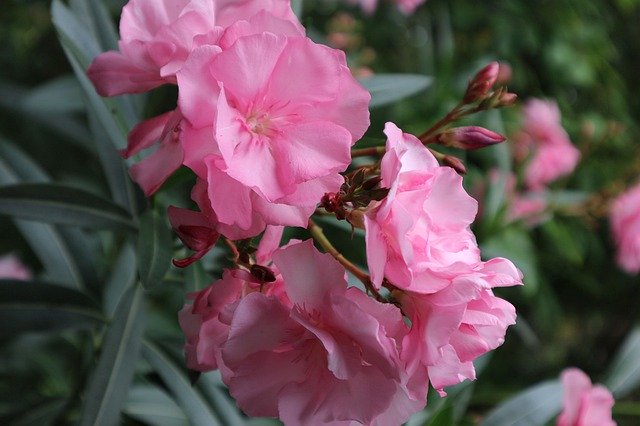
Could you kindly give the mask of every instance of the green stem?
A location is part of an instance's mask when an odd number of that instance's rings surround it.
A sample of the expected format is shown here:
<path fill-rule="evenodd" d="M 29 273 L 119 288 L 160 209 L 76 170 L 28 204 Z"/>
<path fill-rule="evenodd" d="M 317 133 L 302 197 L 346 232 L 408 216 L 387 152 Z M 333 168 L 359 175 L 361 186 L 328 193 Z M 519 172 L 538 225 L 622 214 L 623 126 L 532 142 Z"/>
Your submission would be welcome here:
<path fill-rule="evenodd" d="M 323 232 L 322 228 L 317 225 L 311 218 L 308 225 L 308 230 L 312 236 L 320 245 L 324 250 L 332 256 L 350 272 L 363 283 L 367 290 L 380 302 L 384 302 L 385 300 L 374 287 L 368 274 L 367 274 L 343 256 L 331 243 Z"/>

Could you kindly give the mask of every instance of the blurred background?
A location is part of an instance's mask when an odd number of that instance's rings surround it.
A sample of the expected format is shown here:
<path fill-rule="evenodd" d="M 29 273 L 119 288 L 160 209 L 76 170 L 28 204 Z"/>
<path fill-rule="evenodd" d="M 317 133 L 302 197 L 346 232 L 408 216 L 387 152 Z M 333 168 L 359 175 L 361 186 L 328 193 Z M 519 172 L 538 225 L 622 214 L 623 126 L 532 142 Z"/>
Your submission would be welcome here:
<path fill-rule="evenodd" d="M 506 219 L 507 200 L 489 178 L 490 170 L 519 171 L 513 156 L 513 142 L 463 155 L 468 171 L 466 189 L 477 196 L 483 208 L 474 229 L 486 257 L 507 256 L 525 273 L 525 286 L 498 292 L 518 308 L 518 324 L 509 330 L 505 344 L 486 359 L 478 379 L 462 398 L 452 403 L 451 424 L 474 424 L 502 401 L 543 380 L 555 379 L 566 366 L 578 366 L 598 382 L 624 381 L 614 413 L 619 425 L 640 425 L 640 339 L 634 329 L 640 319 L 640 277 L 623 272 L 615 263 L 615 249 L 606 215 L 610 199 L 637 181 L 640 170 L 640 0 L 589 1 L 577 0 L 429 0 L 410 15 L 403 15 L 392 3 L 381 1 L 373 15 L 364 14 L 356 5 L 330 0 L 304 0 L 301 19 L 312 39 L 346 50 L 354 75 L 363 76 L 391 73 L 409 73 L 433 77 L 427 88 L 409 97 L 372 109 L 372 124 L 364 143 L 381 142 L 384 123 L 391 120 L 410 133 L 420 134 L 452 108 L 462 96 L 469 78 L 486 64 L 497 59 L 509 71 L 506 85 L 523 100 L 541 98 L 556 101 L 562 113 L 562 124 L 582 156 L 575 172 L 549 185 L 552 196 L 543 220 L 534 224 Z M 46 179 L 108 197 L 109 188 L 95 139 L 103 136 L 57 37 L 48 0 L 3 0 L 0 23 L 0 165 L 16 169 L 15 175 L 27 181 Z M 80 418 L 88 379 L 102 353 L 103 329 L 56 327 L 52 332 L 18 334 L 11 324 L 0 325 L 0 424 L 69 423 Z M 123 424 L 185 424 L 184 405 L 148 352 L 157 348 L 183 376 L 177 315 L 187 291 L 206 285 L 229 262 L 223 248 L 208 256 L 202 269 L 183 272 L 171 267 L 162 284 L 146 292 L 145 339 L 155 342 L 146 346 L 125 404 Z M 107 302 L 111 282 L 135 281 L 134 248 L 121 234 L 57 227 L 87 286 L 88 298 L 115 311 L 118 302 Z M 24 225 L 0 215 L 0 254 L 14 253 L 36 276 L 51 278 L 59 252 L 48 254 L 41 243 L 26 235 Z M 100 21 L 116 24 L 123 1 L 103 1 L 98 13 L 84 2 L 72 0 L 69 7 L 106 50 L 113 46 Z M 149 95 L 126 98 L 129 111 L 121 124 L 130 128 L 137 120 L 169 109 L 177 96 L 174 88 L 163 88 Z M 506 135 L 516 135 L 522 124 L 521 101 L 516 106 L 475 115 L 462 123 L 483 126 Z M 138 209 L 178 202 L 186 206 L 191 175 L 182 170 L 151 203 L 138 195 Z M 364 246 L 361 235 L 351 239 L 343 226 L 326 225 L 335 245 L 360 263 L 364 263 Z M 234 410 L 214 377 L 214 396 L 200 389 L 221 410 Z M 434 395 L 429 405 L 433 410 L 416 420 L 416 424 L 427 424 L 443 412 Z M 241 424 L 249 421 L 238 414 L 222 414 L 222 424 Z M 626 359 L 618 354 L 627 341 Z M 157 417 L 163 406 L 169 414 Z M 78 235 L 87 246 L 76 245 Z M 2 314 L 13 322 L 18 317 Z"/>

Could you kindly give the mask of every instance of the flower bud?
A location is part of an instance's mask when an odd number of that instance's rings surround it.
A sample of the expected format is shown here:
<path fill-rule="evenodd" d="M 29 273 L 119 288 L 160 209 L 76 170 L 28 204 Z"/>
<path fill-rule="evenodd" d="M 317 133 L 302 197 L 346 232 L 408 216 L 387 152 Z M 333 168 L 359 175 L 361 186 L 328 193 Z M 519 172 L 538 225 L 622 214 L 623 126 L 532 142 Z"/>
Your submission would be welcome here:
<path fill-rule="evenodd" d="M 468 104 L 482 99 L 487 95 L 497 79 L 500 67 L 498 62 L 494 61 L 487 65 L 474 76 L 470 81 L 463 99 L 464 103 Z"/>
<path fill-rule="evenodd" d="M 446 146 L 469 150 L 473 150 L 493 145 L 505 141 L 505 137 L 499 134 L 479 126 L 465 126 L 448 130 L 438 135 L 437 141 Z"/>
<path fill-rule="evenodd" d="M 448 166 L 454 169 L 457 173 L 461 175 L 465 175 L 467 173 L 466 168 L 463 162 L 458 158 L 454 156 L 446 155 L 442 158 L 442 163 L 446 166 Z"/>

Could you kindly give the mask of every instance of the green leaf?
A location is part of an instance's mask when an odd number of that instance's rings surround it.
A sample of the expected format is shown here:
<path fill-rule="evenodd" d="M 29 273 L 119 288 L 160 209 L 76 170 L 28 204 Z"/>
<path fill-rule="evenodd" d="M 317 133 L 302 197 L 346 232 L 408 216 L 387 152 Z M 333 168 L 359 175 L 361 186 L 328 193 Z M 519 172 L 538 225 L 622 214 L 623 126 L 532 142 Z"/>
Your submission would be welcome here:
<path fill-rule="evenodd" d="M 454 426 L 454 417 L 453 415 L 454 411 L 453 406 L 447 404 L 447 405 L 425 424 L 425 426 Z"/>
<path fill-rule="evenodd" d="M 394 103 L 408 97 L 416 94 L 422 91 L 431 85 L 433 80 L 432 77 L 415 74 L 378 74 L 373 76 L 359 79 L 359 82 L 370 92 L 371 96 L 370 108 L 374 108 Z"/>
<path fill-rule="evenodd" d="M 120 411 L 126 400 L 127 392 L 131 383 L 139 354 L 141 338 L 145 327 L 145 305 L 144 294 L 141 288 L 137 286 L 131 288 L 123 298 L 118 306 L 113 319 L 106 331 L 101 346 L 101 352 L 96 368 L 93 372 L 89 381 L 81 416 L 80 425 L 110 425 L 117 424 L 120 417 Z"/>
<path fill-rule="evenodd" d="M 86 268 L 79 266 L 77 259 L 67 240 L 71 235 L 64 236 L 55 226 L 22 220 L 14 220 L 17 227 L 44 267 L 49 278 L 53 281 L 78 289 L 82 288 Z M 45 182 L 50 179 L 43 170 L 25 154 L 6 140 L 0 139 L 0 184 L 5 185 L 17 183 L 23 180 L 33 182 Z M 91 263 L 85 252 L 83 254 L 87 259 L 82 262 Z"/>
<path fill-rule="evenodd" d="M 86 75 L 86 71 L 92 59 L 101 53 L 101 49 L 91 32 L 81 20 L 75 15 L 59 0 L 53 0 L 51 9 L 52 19 L 64 51 L 73 69 L 88 102 L 88 106 L 95 114 L 114 146 L 120 149 L 126 145 L 126 136 L 130 128 L 137 122 L 138 118 L 131 109 L 123 106 L 121 99 L 103 98 L 97 94 L 91 82 Z"/>
<path fill-rule="evenodd" d="M 609 368 L 605 383 L 611 391 L 616 399 L 623 398 L 639 387 L 640 383 L 640 326 L 638 326 L 630 332 L 622 346 L 618 352 Z"/>
<path fill-rule="evenodd" d="M 221 425 L 219 421 L 211 410 L 201 393 L 190 384 L 189 380 L 184 371 L 177 366 L 163 351 L 149 341 L 144 341 L 143 346 L 143 354 L 145 358 L 159 375 L 185 413 L 188 417 L 191 424 L 197 426 L 216 426 Z"/>
<path fill-rule="evenodd" d="M 140 219 L 140 230 L 138 238 L 137 253 L 137 257 L 139 264 L 139 276 L 144 287 L 148 289 L 157 286 L 162 280 L 171 263 L 172 251 L 172 240 L 171 233 L 166 225 L 163 217 L 153 210 L 148 210 Z"/>
<path fill-rule="evenodd" d="M 213 407 L 225 425 L 232 426 L 242 424 L 245 420 L 242 415 L 236 404 L 229 396 L 225 390 L 225 387 L 221 380 L 219 371 L 205 373 L 201 375 L 197 382 L 197 386 L 208 400 L 210 406 Z"/>
<path fill-rule="evenodd" d="M 11 426 L 41 426 L 44 424 L 50 424 L 51 420 L 55 418 L 63 411 L 67 404 L 66 400 L 62 398 L 49 398 L 29 407 L 20 417 L 11 422 Z"/>
<path fill-rule="evenodd" d="M 0 336 L 6 337 L 29 331 L 51 331 L 69 328 L 85 328 L 98 324 L 104 320 L 103 315 L 94 301 L 86 295 L 75 290 L 57 285 L 13 280 L 0 280 Z"/>
<path fill-rule="evenodd" d="M 131 217 L 125 210 L 105 199 L 83 190 L 59 185 L 41 183 L 36 184 L 20 184 L 0 187 L 0 214 L 5 214 L 24 219 L 31 220 L 99 229 L 105 229 L 135 231 L 136 226 Z"/>
<path fill-rule="evenodd" d="M 167 393 L 157 387 L 150 385 L 139 385 L 131 388 L 129 392 L 127 401 L 122 412 L 126 415 L 147 424 L 158 426 L 189 426 L 188 420 L 184 413 L 181 409 Z"/>
<path fill-rule="evenodd" d="M 127 289 L 131 287 L 135 282 L 137 278 L 137 272 L 135 252 L 131 245 L 127 243 L 122 247 L 113 267 L 111 274 L 108 279 L 105 286 L 103 296 L 103 305 L 105 312 L 108 316 L 112 316 L 125 293 Z"/>
<path fill-rule="evenodd" d="M 528 425 L 543 425 L 552 419 L 560 412 L 562 405 L 562 398 L 563 392 L 561 383 L 557 380 L 553 380 L 540 383 L 525 390 L 501 404 L 489 413 L 480 424 L 482 426 L 505 426 Z"/>
<path fill-rule="evenodd" d="M 59 113 L 72 113 L 79 112 L 84 110 L 84 104 L 81 91 L 77 81 L 72 75 L 66 75 L 51 80 L 29 91 L 27 95 L 22 100 L 22 108 L 34 112 L 61 114 Z"/>

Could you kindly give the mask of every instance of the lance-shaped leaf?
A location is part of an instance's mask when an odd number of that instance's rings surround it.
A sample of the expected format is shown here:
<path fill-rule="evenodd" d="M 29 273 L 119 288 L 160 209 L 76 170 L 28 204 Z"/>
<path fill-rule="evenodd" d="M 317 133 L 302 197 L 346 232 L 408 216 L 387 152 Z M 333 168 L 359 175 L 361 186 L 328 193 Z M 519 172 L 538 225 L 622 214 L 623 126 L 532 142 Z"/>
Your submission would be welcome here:
<path fill-rule="evenodd" d="M 215 410 L 225 425 L 232 426 L 242 424 L 245 420 L 237 406 L 229 396 L 221 379 L 220 373 L 218 370 L 203 374 L 198 378 L 197 385 L 209 403 Z"/>
<path fill-rule="evenodd" d="M 0 214 L 6 214 L 19 218 L 44 222 L 100 229 L 135 231 L 137 227 L 130 215 L 122 208 L 105 199 L 83 190 L 54 184 L 19 184 L 0 187 Z"/>
<path fill-rule="evenodd" d="M 637 327 L 630 332 L 618 353 L 616 355 L 613 362 L 610 366 L 605 383 L 611 391 L 616 399 L 624 397 L 640 386 L 640 327 Z"/>
<path fill-rule="evenodd" d="M 133 377 L 138 356 L 145 322 L 145 304 L 144 293 L 140 287 L 136 286 L 131 288 L 123 298 L 117 308 L 113 319 L 106 331 L 101 346 L 101 353 L 96 368 L 92 374 L 88 385 L 80 423 L 82 425 L 111 425 L 118 424 L 121 409 L 126 400 L 128 390 Z"/>
<path fill-rule="evenodd" d="M 58 330 L 68 328 L 84 328 L 93 326 L 100 323 L 104 320 L 102 313 L 97 304 L 90 298 L 84 294 L 69 288 L 47 283 L 10 280 L 0 280 L 0 336 L 12 336 L 22 332 L 33 331 L 37 332 Z"/>
<path fill-rule="evenodd" d="M 151 288 L 160 283 L 171 264 L 172 250 L 172 242 L 171 233 L 166 224 L 164 219 L 155 211 L 149 210 L 140 218 L 140 229 L 137 249 L 140 280 L 145 288 Z"/>
<path fill-rule="evenodd" d="M 184 371 L 177 366 L 162 350 L 150 342 L 146 341 L 143 344 L 143 356 L 160 376 L 165 384 L 188 417 L 191 424 L 197 426 L 217 426 L 221 424 L 210 408 L 202 395 L 196 388 L 192 387 L 187 376 Z"/>
<path fill-rule="evenodd" d="M 128 398 L 123 410 L 126 415 L 147 424 L 159 426 L 188 426 L 189 424 L 186 416 L 182 410 L 166 392 L 155 386 L 151 385 L 140 385 L 132 387 L 129 391 Z"/>
<path fill-rule="evenodd" d="M 431 77 L 417 74 L 379 74 L 372 76 L 359 79 L 359 82 L 370 92 L 371 96 L 370 108 L 374 108 L 394 103 L 408 97 L 416 94 L 426 89 L 431 85 L 433 80 Z"/>
<path fill-rule="evenodd" d="M 481 426 L 505 426 L 528 425 L 544 425 L 558 414 L 561 410 L 563 399 L 563 391 L 561 383 L 557 380 L 540 383 L 527 389 L 506 401 L 490 412 L 488 416 L 482 421 Z"/>

